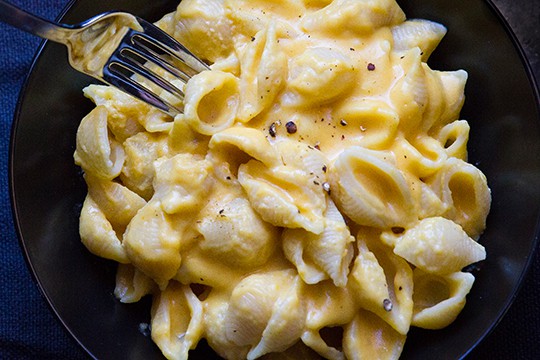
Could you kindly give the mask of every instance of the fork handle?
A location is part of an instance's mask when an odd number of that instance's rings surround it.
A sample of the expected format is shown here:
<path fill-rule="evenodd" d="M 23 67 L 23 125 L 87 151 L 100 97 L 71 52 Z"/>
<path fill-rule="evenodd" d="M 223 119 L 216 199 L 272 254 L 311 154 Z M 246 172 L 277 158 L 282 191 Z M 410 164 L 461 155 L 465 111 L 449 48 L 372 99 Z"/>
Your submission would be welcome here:
<path fill-rule="evenodd" d="M 19 29 L 34 35 L 57 42 L 64 43 L 70 30 L 67 26 L 56 24 L 20 9 L 2 0 L 0 0 L 0 21 Z"/>

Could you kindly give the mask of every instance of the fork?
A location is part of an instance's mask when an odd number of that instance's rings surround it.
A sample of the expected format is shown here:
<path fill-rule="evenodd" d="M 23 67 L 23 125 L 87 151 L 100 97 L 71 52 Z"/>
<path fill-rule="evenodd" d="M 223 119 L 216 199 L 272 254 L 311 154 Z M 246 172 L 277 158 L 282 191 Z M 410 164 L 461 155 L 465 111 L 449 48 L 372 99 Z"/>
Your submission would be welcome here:
<path fill-rule="evenodd" d="M 0 0 L 0 21 L 32 34 L 67 46 L 69 62 L 73 68 L 105 83 L 113 86 L 151 105 L 172 116 L 183 113 L 183 86 L 193 76 L 204 70 L 209 70 L 209 66 L 199 59 L 185 47 L 155 25 L 129 13 L 121 12 L 108 12 L 98 15 L 76 25 L 69 25 L 51 22 L 24 11 L 10 4 Z"/>

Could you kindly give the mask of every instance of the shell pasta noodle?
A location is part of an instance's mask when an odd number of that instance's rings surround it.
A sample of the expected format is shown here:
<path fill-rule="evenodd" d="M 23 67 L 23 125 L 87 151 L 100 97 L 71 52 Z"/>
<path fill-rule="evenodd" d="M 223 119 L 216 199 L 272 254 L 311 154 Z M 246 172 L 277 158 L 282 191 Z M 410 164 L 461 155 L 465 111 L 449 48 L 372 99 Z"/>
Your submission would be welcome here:
<path fill-rule="evenodd" d="M 447 32 L 445 26 L 428 20 L 408 19 L 395 0 L 182 0 L 175 11 L 156 23 L 211 65 L 211 69 L 196 75 L 185 84 L 184 113 L 172 118 L 108 86 L 89 85 L 83 93 L 97 105 L 79 124 L 74 160 L 83 170 L 88 189 L 80 217 L 81 242 L 94 254 L 118 262 L 115 297 L 126 304 L 151 296 L 151 337 L 167 359 L 185 359 L 203 338 L 219 356 L 229 359 L 319 358 L 336 359 L 399 359 L 410 328 L 441 329 L 456 320 L 476 277 L 464 268 L 487 257 L 480 242 L 492 199 L 485 175 L 466 160 L 470 124 L 460 116 L 467 76 L 465 70 L 440 71 L 429 68 L 429 57 Z"/>

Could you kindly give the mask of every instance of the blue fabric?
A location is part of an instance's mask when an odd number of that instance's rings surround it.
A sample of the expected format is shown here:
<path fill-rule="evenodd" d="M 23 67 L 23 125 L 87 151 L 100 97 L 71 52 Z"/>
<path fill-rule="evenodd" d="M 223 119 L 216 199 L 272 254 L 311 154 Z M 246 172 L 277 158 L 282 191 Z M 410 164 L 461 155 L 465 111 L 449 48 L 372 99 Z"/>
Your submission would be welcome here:
<path fill-rule="evenodd" d="M 86 355 L 65 330 L 50 310 L 31 277 L 22 255 L 14 229 L 8 191 L 8 155 L 10 130 L 18 94 L 31 63 L 33 56 L 39 45 L 40 40 L 32 36 L 0 24 L 0 72 L 0 216 L 0 282 L 2 286 L 0 293 L 0 359 L 85 359 Z M 471 359 L 537 359 L 540 355 L 540 257 L 538 253 L 521 291 L 507 315 L 492 334 L 470 355 Z M 537 76 L 540 80 L 539 58 L 540 42 L 538 21 L 540 14 L 538 0 L 497 0 L 497 4 L 501 3 L 501 10 L 510 10 L 506 15 L 515 16 L 516 21 L 513 25 L 518 26 L 524 23 L 518 10 L 525 9 L 524 15 L 531 19 L 530 31 L 521 30 L 525 40 L 526 50 L 535 56 L 531 61 L 535 66 Z M 69 0 L 49 0 L 37 2 L 32 0 L 11 0 L 13 4 L 49 19 L 54 19 Z"/>
<path fill-rule="evenodd" d="M 8 188 L 8 153 L 12 119 L 20 89 L 31 64 L 34 55 L 40 43 L 40 39 L 0 23 L 0 80 L 0 202 L 0 265 L 0 282 L 2 286 L 0 294 L 0 359 L 86 359 L 84 352 L 70 336 L 50 310 L 33 280 L 25 263 L 13 225 Z M 11 3 L 45 18 L 55 19 L 69 0 L 51 0 L 38 2 L 30 0 L 12 0 Z"/>

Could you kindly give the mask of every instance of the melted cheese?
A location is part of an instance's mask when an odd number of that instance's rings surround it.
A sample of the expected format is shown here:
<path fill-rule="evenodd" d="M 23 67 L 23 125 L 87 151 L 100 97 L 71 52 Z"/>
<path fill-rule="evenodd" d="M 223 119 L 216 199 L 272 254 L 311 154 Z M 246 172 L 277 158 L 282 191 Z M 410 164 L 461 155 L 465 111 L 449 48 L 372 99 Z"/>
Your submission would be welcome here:
<path fill-rule="evenodd" d="M 185 112 L 172 119 L 105 87 L 88 87 L 85 94 L 100 106 L 80 124 L 75 159 L 86 173 L 91 190 L 81 221 L 82 240 L 96 254 L 123 262 L 117 288 L 121 298 L 136 299 L 148 292 L 154 293 L 153 338 L 168 359 L 184 358 L 203 336 L 219 355 L 231 359 L 253 359 L 271 353 L 293 354 L 304 346 L 329 359 L 399 357 L 410 325 L 436 329 L 451 323 L 463 306 L 474 277 L 460 273 L 460 268 L 485 257 L 484 248 L 476 242 L 484 228 L 491 197 L 484 174 L 466 161 L 469 125 L 458 117 L 464 99 L 465 71 L 443 72 L 432 70 L 426 61 L 446 32 L 444 26 L 425 20 L 407 20 L 395 0 L 183 0 L 176 11 L 157 23 L 211 65 L 211 69 L 194 76 L 185 86 Z M 110 192 L 118 188 L 122 195 L 116 204 Z M 118 209 L 122 221 L 116 219 L 113 209 Z M 424 284 L 438 283 L 433 291 Z M 415 281 L 423 286 L 417 295 Z"/>

